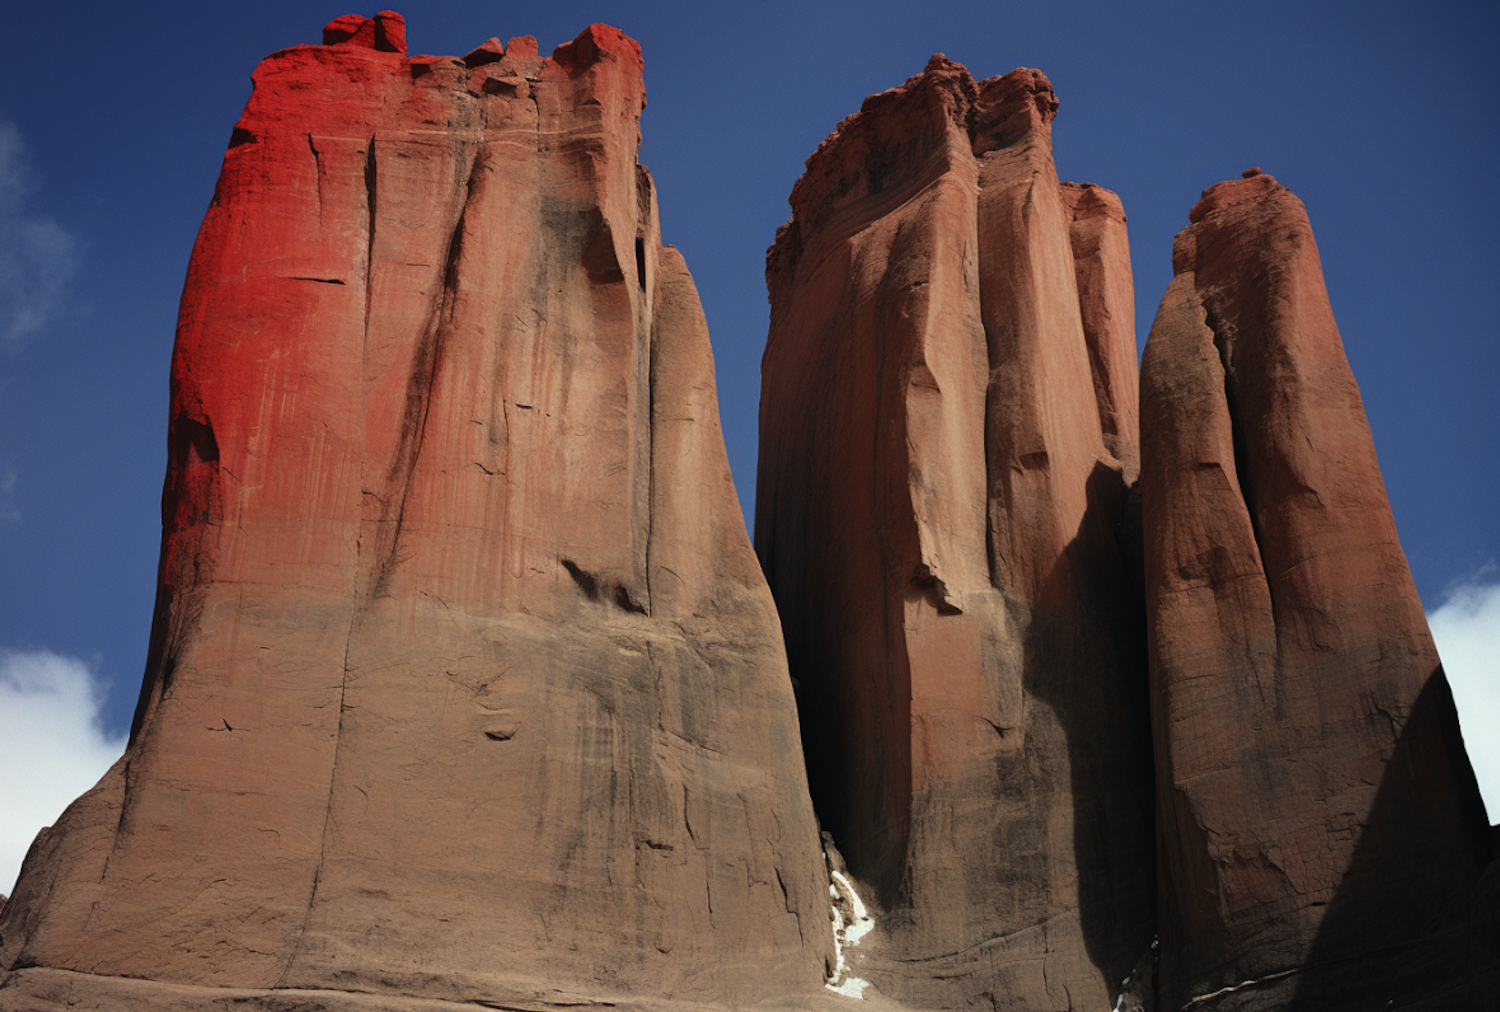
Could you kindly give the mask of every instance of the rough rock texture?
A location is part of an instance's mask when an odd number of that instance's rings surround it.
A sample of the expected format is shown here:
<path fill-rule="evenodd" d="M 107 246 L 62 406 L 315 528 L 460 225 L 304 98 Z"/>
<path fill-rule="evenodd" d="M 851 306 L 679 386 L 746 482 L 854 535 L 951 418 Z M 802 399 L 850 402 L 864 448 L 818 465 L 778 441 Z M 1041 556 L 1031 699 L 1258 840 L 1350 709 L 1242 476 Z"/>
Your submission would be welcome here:
<path fill-rule="evenodd" d="M 1484 813 L 1460 738 L 1453 703 L 1396 535 L 1366 419 L 1332 314 L 1310 225 L 1301 202 L 1269 176 L 1254 170 L 1208 189 L 1174 247 L 1175 276 L 1153 326 L 1143 363 L 1141 408 L 1146 571 L 1162 873 L 1160 984 L 1163 1009 L 1454 1009 L 1467 1007 L 1471 997 L 1470 907 L 1489 849 Z"/>
<path fill-rule="evenodd" d="M 818 1000 L 832 945 L 824 872 L 774 606 L 747 538 L 723 453 L 708 335 L 692 280 L 676 250 L 660 245 L 654 187 L 636 156 L 644 97 L 638 44 L 599 24 L 543 60 L 532 38 L 484 44 L 466 59 L 405 55 L 404 21 L 392 13 L 334 21 L 322 46 L 294 46 L 262 62 L 191 261 L 174 353 L 160 588 L 145 682 L 127 755 L 35 843 L 0 926 L 1 1007 L 205 1006 L 244 988 L 248 1007 L 418 1007 L 410 996 L 520 1008 L 608 999 L 624 1007 L 695 1007 L 808 993 Z"/>
<path fill-rule="evenodd" d="M 763 376 L 755 543 L 778 603 L 799 698 L 814 800 L 877 921 L 853 972 L 913 1008 L 1110 1008 L 1120 981 L 1150 945 L 1154 915 L 1151 782 L 1141 621 L 1116 545 L 1126 475 L 1135 469 L 1135 358 L 1124 217 L 1113 193 L 1059 184 L 1051 157 L 1052 88 L 1041 72 L 1025 70 L 975 83 L 964 68 L 939 56 L 902 87 L 872 97 L 817 150 L 792 193 L 793 217 L 767 255 L 772 318 Z"/>
<path fill-rule="evenodd" d="M 1139 475 L 1138 351 L 1135 338 L 1135 303 L 1124 210 L 1116 194 L 1093 184 L 1063 183 L 1061 192 L 1072 217 L 1070 234 L 1082 321 L 1088 349 L 1104 446 L 1121 462 L 1127 481 L 1133 483 Z"/>

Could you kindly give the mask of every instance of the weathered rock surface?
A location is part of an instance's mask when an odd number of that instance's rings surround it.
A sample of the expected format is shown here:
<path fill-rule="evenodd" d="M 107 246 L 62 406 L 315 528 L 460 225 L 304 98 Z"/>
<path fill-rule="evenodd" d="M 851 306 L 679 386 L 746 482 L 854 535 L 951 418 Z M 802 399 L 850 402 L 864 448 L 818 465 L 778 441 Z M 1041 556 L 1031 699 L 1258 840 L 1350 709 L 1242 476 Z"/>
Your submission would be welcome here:
<path fill-rule="evenodd" d="M 722 446 L 709 342 L 694 283 L 676 250 L 661 246 L 653 185 L 636 158 L 644 96 L 638 45 L 601 24 L 541 59 L 533 38 L 483 44 L 465 59 L 405 55 L 405 22 L 389 12 L 334 21 L 320 46 L 294 46 L 261 63 L 189 267 L 174 358 L 159 600 L 143 691 L 127 755 L 36 842 L 0 925 L 1 1007 L 270 1007 L 419 1007 L 418 999 L 522 1008 L 613 1000 L 619 1008 L 731 1006 L 748 999 L 812 1008 L 833 955 L 827 886 L 774 606 L 745 532 Z"/>
<path fill-rule="evenodd" d="M 1135 338 L 1135 303 L 1124 210 L 1116 194 L 1097 186 L 1063 183 L 1061 192 L 1072 217 L 1070 234 L 1081 312 L 1105 447 L 1121 462 L 1127 481 L 1134 483 L 1139 475 L 1138 351 Z"/>
<path fill-rule="evenodd" d="M 877 921 L 852 971 L 913 1008 L 1110 1008 L 1121 979 L 1151 944 L 1154 914 L 1151 779 L 1140 618 L 1116 542 L 1126 478 L 1136 468 L 1134 335 L 1123 214 L 1113 193 L 1059 184 L 1051 156 L 1052 88 L 1041 72 L 1025 70 L 975 83 L 963 67 L 935 56 L 923 74 L 866 101 L 813 155 L 790 197 L 794 214 L 767 255 L 772 322 L 764 363 L 755 542 L 780 610 L 799 700 L 814 800 Z"/>
<path fill-rule="evenodd" d="M 1162 870 L 1160 989 L 1163 1009 L 1451 1009 L 1484 1006 L 1470 988 L 1476 960 L 1468 934 L 1475 887 L 1489 855 L 1488 831 L 1449 693 L 1394 527 L 1368 427 L 1325 290 L 1317 249 L 1303 205 L 1269 176 L 1252 171 L 1207 190 L 1173 248 L 1175 275 L 1152 329 L 1143 364 L 1141 408 L 1146 572 Z"/>

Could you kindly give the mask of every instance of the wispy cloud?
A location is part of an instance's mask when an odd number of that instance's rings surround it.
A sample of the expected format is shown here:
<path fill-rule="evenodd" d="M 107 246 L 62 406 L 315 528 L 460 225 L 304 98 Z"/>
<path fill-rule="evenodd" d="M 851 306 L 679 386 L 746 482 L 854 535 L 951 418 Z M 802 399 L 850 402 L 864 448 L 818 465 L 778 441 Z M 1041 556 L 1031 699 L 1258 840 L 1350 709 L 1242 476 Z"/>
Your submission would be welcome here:
<path fill-rule="evenodd" d="M 64 307 L 83 253 L 81 243 L 52 218 L 29 207 L 39 187 L 23 140 L 15 125 L 0 120 L 0 343 L 11 348 L 40 329 Z"/>
<path fill-rule="evenodd" d="M 1467 749 L 1492 821 L 1500 819 L 1500 572 L 1491 564 L 1452 592 L 1446 602 L 1428 615 L 1429 624 L 1454 694 Z"/>
<path fill-rule="evenodd" d="M 0 770 L 5 770 L 0 779 L 0 893 L 10 893 L 28 847 L 39 830 L 55 821 L 69 803 L 93 786 L 124 749 L 126 739 L 105 733 L 99 720 L 103 689 L 89 662 L 43 650 L 22 652 L 0 649 Z"/>

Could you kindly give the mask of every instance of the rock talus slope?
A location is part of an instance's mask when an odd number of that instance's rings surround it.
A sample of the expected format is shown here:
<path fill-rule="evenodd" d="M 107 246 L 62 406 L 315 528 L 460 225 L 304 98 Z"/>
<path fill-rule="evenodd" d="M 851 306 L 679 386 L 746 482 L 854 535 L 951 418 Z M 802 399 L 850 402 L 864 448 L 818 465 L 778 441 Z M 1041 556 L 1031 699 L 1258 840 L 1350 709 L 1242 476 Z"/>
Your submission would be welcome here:
<path fill-rule="evenodd" d="M 1135 352 L 1125 218 L 1113 193 L 1058 182 L 1051 155 L 1052 87 L 1040 71 L 1022 70 L 976 83 L 964 68 L 939 56 L 903 86 L 870 98 L 812 155 L 791 196 L 793 215 L 767 256 L 772 321 L 763 368 L 755 543 L 779 607 L 800 705 L 814 801 L 877 921 L 850 971 L 914 1008 L 1109 1008 L 1121 979 L 1149 946 L 1153 928 L 1151 777 L 1140 617 L 1117 545 L 1125 487 L 1137 469 Z"/>
<path fill-rule="evenodd" d="M 0 965 L 10 970 L 0 1002 L 194 1005 L 231 992 L 271 1004 L 317 991 L 327 1002 L 450 1000 L 504 1006 L 648 998 L 700 1007 L 809 991 L 818 996 L 832 949 L 826 882 L 774 606 L 743 527 L 720 436 L 710 347 L 695 287 L 679 254 L 660 242 L 654 187 L 636 157 L 644 95 L 638 44 L 601 24 L 542 59 L 532 37 L 488 42 L 463 59 L 406 55 L 404 21 L 389 12 L 332 22 L 322 44 L 287 48 L 260 64 L 190 264 L 175 347 L 159 593 L 145 682 L 127 755 L 34 846 L 0 928 Z"/>
<path fill-rule="evenodd" d="M 1142 367 L 1141 409 L 1146 577 L 1162 874 L 1160 983 L 1163 1009 L 1450 1009 L 1483 1007 L 1469 991 L 1471 969 L 1496 955 L 1470 951 L 1470 909 L 1489 851 L 1484 813 L 1459 733 L 1453 703 L 1395 531 L 1362 405 L 1331 310 L 1310 225 L 1301 202 L 1269 176 L 1252 171 L 1207 190 L 1174 246 L 1174 277 L 1151 331 Z"/>

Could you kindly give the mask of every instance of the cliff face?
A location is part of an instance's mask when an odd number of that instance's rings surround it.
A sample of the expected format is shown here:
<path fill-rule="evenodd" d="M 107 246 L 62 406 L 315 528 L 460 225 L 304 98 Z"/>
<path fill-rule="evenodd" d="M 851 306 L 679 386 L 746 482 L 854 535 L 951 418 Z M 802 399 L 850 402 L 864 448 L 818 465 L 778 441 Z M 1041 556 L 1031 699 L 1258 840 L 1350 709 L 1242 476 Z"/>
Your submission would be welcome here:
<path fill-rule="evenodd" d="M 1152 696 L 1160 818 L 1162 1007 L 1258 1009 L 1465 1008 L 1471 969 L 1495 956 L 1469 952 L 1470 907 L 1489 849 L 1482 807 L 1459 733 L 1453 703 L 1394 528 L 1368 427 L 1329 304 L 1311 228 L 1301 202 L 1269 176 L 1255 171 L 1207 190 L 1173 248 L 1175 275 L 1153 326 L 1142 366 L 1143 503 Z"/>
<path fill-rule="evenodd" d="M 1112 192 L 1058 181 L 1051 154 L 1052 85 L 1034 69 L 980 81 L 940 55 L 903 86 L 870 98 L 811 157 L 766 265 L 773 310 L 764 372 L 755 551 L 727 473 L 705 318 L 683 258 L 660 242 L 655 189 L 636 157 L 644 95 L 638 45 L 601 24 L 542 59 L 533 38 L 488 41 L 462 59 L 406 55 L 404 21 L 388 12 L 331 22 L 321 45 L 290 48 L 262 62 L 189 267 L 174 355 L 160 582 L 150 656 L 127 754 L 36 841 L 0 920 L 0 1010 L 326 1010 L 606 1007 L 641 1012 L 764 1009 L 899 1009 L 1491 1010 L 1500 986 L 1500 877 L 1446 684 L 1399 543 L 1302 204 L 1258 169 L 1207 191 L 1173 249 L 1175 270 L 1137 377 L 1126 215 Z"/>
<path fill-rule="evenodd" d="M 1104 1008 L 1152 939 L 1151 777 L 1140 622 L 1117 542 L 1126 482 L 1136 469 L 1134 334 L 1123 212 L 1109 191 L 1058 183 L 1051 156 L 1052 88 L 1042 73 L 1026 69 L 976 83 L 961 66 L 935 56 L 922 75 L 869 100 L 814 153 L 791 195 L 794 214 L 767 255 L 772 318 L 763 372 L 755 544 L 777 600 L 798 695 L 814 800 L 876 918 L 854 972 L 913 1007 Z"/>
<path fill-rule="evenodd" d="M 404 21 L 392 13 L 331 23 L 323 45 L 288 48 L 261 63 L 191 261 L 174 353 L 160 588 L 145 683 L 127 755 L 36 844 L 4 916 L 0 964 L 225 988 L 324 989 L 507 1003 L 634 993 L 703 1002 L 819 990 L 832 950 L 826 882 L 774 606 L 745 533 L 722 445 L 708 336 L 693 282 L 675 249 L 661 246 L 653 185 L 636 158 L 644 96 L 637 43 L 601 24 L 541 59 L 534 39 L 492 40 L 463 59 L 405 55 Z"/>

